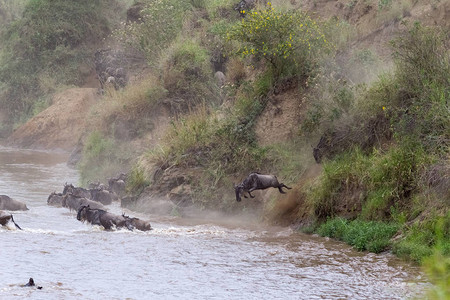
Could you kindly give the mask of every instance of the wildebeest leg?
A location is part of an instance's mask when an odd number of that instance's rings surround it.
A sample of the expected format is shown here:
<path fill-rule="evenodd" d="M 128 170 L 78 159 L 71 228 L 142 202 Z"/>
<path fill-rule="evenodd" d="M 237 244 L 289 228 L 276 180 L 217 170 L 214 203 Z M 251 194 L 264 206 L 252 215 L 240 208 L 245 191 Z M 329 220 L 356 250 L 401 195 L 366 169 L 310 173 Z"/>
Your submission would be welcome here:
<path fill-rule="evenodd" d="M 281 183 L 280 186 L 283 187 L 287 188 L 288 189 L 292 189 L 292 188 L 285 185 L 286 184 Z"/>
<path fill-rule="evenodd" d="M 104 220 L 106 219 L 102 218 L 100 221 L 101 225 L 106 229 L 104 230 L 111 230 L 112 226 L 113 228 L 114 222 L 110 219 Z"/>
<path fill-rule="evenodd" d="M 11 215 L 11 221 L 13 222 L 17 229 L 22 230 L 22 228 L 15 222 L 12 213 Z"/>
<path fill-rule="evenodd" d="M 278 186 L 278 188 L 280 193 L 285 194 L 287 193 L 283 191 L 282 188 L 283 187 L 288 188 L 286 189 L 291 189 L 291 188 L 282 183 Z"/>
<path fill-rule="evenodd" d="M 251 198 L 255 198 L 256 197 L 251 194 L 251 190 L 249 190 L 248 193 Z"/>
<path fill-rule="evenodd" d="M 125 223 L 125 227 L 126 226 L 128 230 L 133 231 L 135 227 L 129 222 L 127 220 Z"/>

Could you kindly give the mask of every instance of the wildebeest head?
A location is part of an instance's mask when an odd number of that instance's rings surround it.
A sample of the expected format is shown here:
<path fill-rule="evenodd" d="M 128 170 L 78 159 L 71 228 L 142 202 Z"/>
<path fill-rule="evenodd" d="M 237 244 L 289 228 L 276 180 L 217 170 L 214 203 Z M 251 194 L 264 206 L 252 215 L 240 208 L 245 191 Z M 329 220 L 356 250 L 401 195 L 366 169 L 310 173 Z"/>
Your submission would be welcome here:
<path fill-rule="evenodd" d="M 72 192 L 74 188 L 75 187 L 71 184 L 69 184 L 65 183 L 64 187 L 63 192 L 64 195 L 68 193 L 72 193 Z"/>
<path fill-rule="evenodd" d="M 77 213 L 77 220 L 80 221 L 84 221 L 86 218 L 86 211 L 90 209 L 89 205 L 85 206 L 87 205 L 83 205 L 79 207 Z"/>
<path fill-rule="evenodd" d="M 237 185 L 234 186 L 235 189 L 236 201 L 239 202 L 241 201 L 241 196 L 243 192 L 243 185 L 241 184 Z"/>

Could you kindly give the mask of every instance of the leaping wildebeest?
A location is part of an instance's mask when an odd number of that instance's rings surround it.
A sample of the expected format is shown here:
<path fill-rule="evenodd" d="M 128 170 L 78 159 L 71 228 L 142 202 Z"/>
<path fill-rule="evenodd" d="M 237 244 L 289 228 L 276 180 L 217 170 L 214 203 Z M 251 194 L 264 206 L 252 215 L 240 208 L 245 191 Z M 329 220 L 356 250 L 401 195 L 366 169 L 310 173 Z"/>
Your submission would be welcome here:
<path fill-rule="evenodd" d="M 252 198 L 256 197 L 250 193 L 255 190 L 263 190 L 271 187 L 278 188 L 280 193 L 285 194 L 282 188 L 292 189 L 291 188 L 282 183 L 280 183 L 275 175 L 264 175 L 259 173 L 253 172 L 248 175 L 243 181 L 243 182 L 235 186 L 236 201 L 241 202 L 241 196 L 247 197 L 245 194 L 246 192 Z"/>

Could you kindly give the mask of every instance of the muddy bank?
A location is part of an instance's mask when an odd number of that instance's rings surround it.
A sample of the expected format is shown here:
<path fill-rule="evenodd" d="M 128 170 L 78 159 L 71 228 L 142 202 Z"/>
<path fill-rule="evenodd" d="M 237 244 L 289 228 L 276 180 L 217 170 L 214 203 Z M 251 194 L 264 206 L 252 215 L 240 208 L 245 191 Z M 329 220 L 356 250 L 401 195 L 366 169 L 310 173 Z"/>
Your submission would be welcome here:
<path fill-rule="evenodd" d="M 89 111 L 93 104 L 100 98 L 96 88 L 72 88 L 55 95 L 51 106 L 34 117 L 17 129 L 7 138 L 5 142 L 7 146 L 31 149 L 59 149 L 67 151 L 71 151 L 75 146 L 86 130 L 90 116 Z"/>

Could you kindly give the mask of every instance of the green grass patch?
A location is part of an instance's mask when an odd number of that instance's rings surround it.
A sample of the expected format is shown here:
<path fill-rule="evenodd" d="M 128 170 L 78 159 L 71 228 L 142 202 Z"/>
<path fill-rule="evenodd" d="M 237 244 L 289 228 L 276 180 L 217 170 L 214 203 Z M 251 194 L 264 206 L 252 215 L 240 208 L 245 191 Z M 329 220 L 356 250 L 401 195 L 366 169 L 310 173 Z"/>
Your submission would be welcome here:
<path fill-rule="evenodd" d="M 329 220 L 317 228 L 317 233 L 322 236 L 326 236 L 343 241 L 354 247 L 361 252 L 366 250 L 375 253 L 379 253 L 388 249 L 391 245 L 390 240 L 399 229 L 399 225 L 393 223 L 389 223 L 370 221 L 370 222 L 358 220 L 349 221 L 342 218 L 329 219 Z"/>
<path fill-rule="evenodd" d="M 402 230 L 404 233 L 404 238 L 393 245 L 393 252 L 400 257 L 418 262 L 422 262 L 426 258 L 432 255 L 436 247 L 438 247 L 442 255 L 449 257 L 450 255 L 450 213 L 448 213 L 444 216 L 432 216 L 423 221 L 417 221 L 410 225 L 406 225 Z"/>
<path fill-rule="evenodd" d="M 207 49 L 200 45 L 199 41 L 194 38 L 187 39 L 182 38 L 177 40 L 167 49 L 167 53 L 163 56 L 160 68 L 162 72 L 162 82 L 164 87 L 168 92 L 168 97 L 174 99 L 173 105 L 174 109 L 178 106 L 184 110 L 191 108 L 198 104 L 206 103 L 208 105 L 219 104 L 219 92 L 217 87 L 214 83 L 210 65 L 210 59 Z"/>
<path fill-rule="evenodd" d="M 80 176 L 81 184 L 86 187 L 89 182 L 95 182 L 99 181 L 103 182 L 107 179 L 117 175 L 118 173 L 123 172 L 123 167 L 130 158 L 127 154 L 125 147 L 126 145 L 118 145 L 113 139 L 106 137 L 99 131 L 94 131 L 88 136 L 84 146 L 82 159 L 78 167 L 80 171 Z"/>
<path fill-rule="evenodd" d="M 334 160 L 324 163 L 323 167 L 323 171 L 317 182 L 311 188 L 308 192 L 307 198 L 314 209 L 315 215 L 321 219 L 325 219 L 336 215 L 336 210 L 341 200 L 345 197 L 346 193 L 358 190 L 364 191 L 368 176 L 367 171 L 370 166 L 370 158 L 362 153 L 358 148 L 353 151 L 341 154 Z"/>
<path fill-rule="evenodd" d="M 147 178 L 143 169 L 136 165 L 131 170 L 128 176 L 126 183 L 126 190 L 133 193 L 138 195 L 142 192 L 144 188 L 150 184 L 150 182 Z"/>

